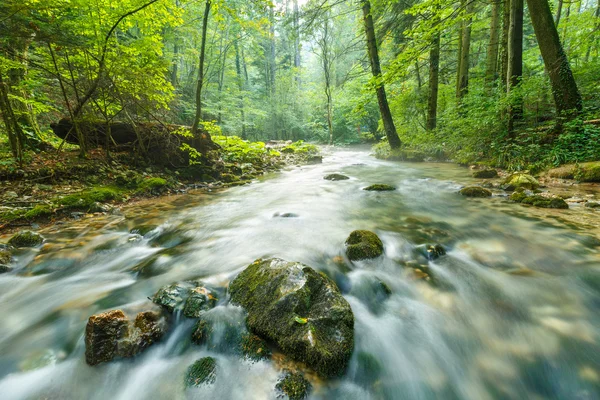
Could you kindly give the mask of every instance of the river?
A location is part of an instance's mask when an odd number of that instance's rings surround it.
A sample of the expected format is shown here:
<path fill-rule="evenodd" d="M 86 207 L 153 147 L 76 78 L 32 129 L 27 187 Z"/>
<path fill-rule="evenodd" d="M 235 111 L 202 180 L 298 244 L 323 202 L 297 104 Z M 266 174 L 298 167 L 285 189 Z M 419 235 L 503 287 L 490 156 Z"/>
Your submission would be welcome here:
<path fill-rule="evenodd" d="M 562 210 L 535 210 L 511 203 L 501 196 L 485 199 L 466 199 L 457 193 L 462 185 L 475 182 L 467 169 L 451 164 L 380 162 L 361 149 L 344 149 L 327 152 L 323 164 L 291 168 L 248 185 L 213 193 L 198 193 L 157 200 L 127 207 L 121 215 L 96 217 L 50 227 L 42 231 L 48 242 L 40 249 L 19 251 L 13 273 L 0 275 L 0 398 L 5 400 L 28 399 L 274 399 L 280 364 L 274 361 L 248 362 L 189 343 L 193 321 L 181 318 L 163 341 L 135 358 L 90 367 L 85 363 L 83 334 L 89 315 L 112 309 L 142 310 L 159 287 L 182 280 L 200 278 L 213 285 L 225 287 L 229 280 L 255 259 L 274 256 L 307 264 L 334 278 L 355 313 L 355 349 L 348 370 L 342 378 L 326 382 L 314 380 L 313 399 L 600 399 L 600 260 L 597 233 L 561 220 Z M 344 259 L 344 241 L 354 229 L 374 230 L 384 242 L 385 256 L 370 261 L 351 263 Z M 218 358 L 219 368 L 215 384 L 186 390 L 182 382 L 188 365 L 206 354 Z M 419 280 L 405 264 L 415 258 L 415 245 L 442 243 L 448 254 L 426 264 L 435 283 Z M 364 288 L 374 281 L 383 281 L 393 294 L 382 300 Z M 397 186 L 394 192 L 368 192 L 360 189 L 376 182 Z M 158 226 L 145 238 L 128 232 L 140 224 Z M 324 174 L 340 172 L 352 179 L 334 182 L 323 179 Z M 220 301 L 217 310 L 224 313 L 239 313 L 239 309 Z M 160 244 L 152 238 L 161 233 Z"/>

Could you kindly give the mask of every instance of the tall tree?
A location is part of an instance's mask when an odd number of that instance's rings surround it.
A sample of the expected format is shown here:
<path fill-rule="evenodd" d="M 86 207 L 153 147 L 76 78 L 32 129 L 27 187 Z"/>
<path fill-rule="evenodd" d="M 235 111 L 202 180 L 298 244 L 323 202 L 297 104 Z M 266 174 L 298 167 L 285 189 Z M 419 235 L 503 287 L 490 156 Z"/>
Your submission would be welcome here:
<path fill-rule="evenodd" d="M 490 25 L 490 36 L 487 49 L 486 66 L 486 73 L 485 78 L 488 85 L 496 80 L 498 61 L 498 57 L 500 42 L 500 24 L 501 4 L 501 0 L 493 0 L 492 7 Z"/>
<path fill-rule="evenodd" d="M 211 0 L 206 0 L 203 18 L 202 27 L 201 47 L 200 51 L 199 60 L 197 84 L 195 100 L 196 104 L 196 111 L 194 120 L 192 125 L 191 132 L 195 139 L 198 135 L 198 130 L 202 116 L 202 91 L 204 83 L 204 69 L 206 50 L 206 44 L 208 24 L 211 7 Z M 200 141 L 197 139 L 197 146 Z"/>
<path fill-rule="evenodd" d="M 461 99 L 468 91 L 469 80 L 470 56 L 470 52 L 472 24 L 472 15 L 474 4 L 474 0 L 465 0 L 464 9 L 465 7 L 466 18 L 463 23 L 461 39 L 461 48 L 459 69 L 457 91 L 457 98 Z"/>
<path fill-rule="evenodd" d="M 437 108 L 438 102 L 439 80 L 440 47 L 440 33 L 436 32 L 433 39 L 429 57 L 430 61 L 429 76 L 429 86 L 428 103 L 426 127 L 427 130 L 434 130 L 437 125 Z"/>
<path fill-rule="evenodd" d="M 511 0 L 510 7 L 510 20 L 508 50 L 508 60 L 507 81 L 506 85 L 508 92 L 512 91 L 519 85 L 522 78 L 523 70 L 523 13 L 524 5 L 523 0 Z M 513 135 L 515 121 L 522 117 L 523 110 L 522 97 L 516 96 L 512 101 L 509 111 L 509 117 L 508 128 L 509 134 Z"/>
<path fill-rule="evenodd" d="M 371 12 L 371 3 L 367 0 L 361 0 L 367 45 L 372 74 L 375 80 L 377 96 L 381 117 L 383 122 L 384 128 L 389 144 L 392 149 L 399 148 L 402 144 L 396 130 L 391 113 L 388 102 L 382 75 L 382 74 L 372 13 Z"/>
<path fill-rule="evenodd" d="M 582 99 L 576 83 L 567 58 L 562 46 L 549 4 L 547 0 L 527 0 L 530 15 L 538 43 L 550 80 L 556 109 L 559 114 L 563 114 L 567 111 L 573 110 L 577 112 L 582 111 Z"/>

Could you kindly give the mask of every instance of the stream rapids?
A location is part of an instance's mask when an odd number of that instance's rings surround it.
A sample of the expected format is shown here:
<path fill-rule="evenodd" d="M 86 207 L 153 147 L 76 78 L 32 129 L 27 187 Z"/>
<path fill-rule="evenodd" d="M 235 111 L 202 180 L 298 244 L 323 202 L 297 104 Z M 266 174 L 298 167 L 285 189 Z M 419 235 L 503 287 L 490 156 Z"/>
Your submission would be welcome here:
<path fill-rule="evenodd" d="M 197 278 L 221 288 L 257 258 L 277 257 L 306 264 L 334 278 L 355 314 L 355 349 L 348 368 L 343 377 L 326 382 L 313 378 L 312 399 L 600 399 L 600 244 L 593 232 L 559 220 L 563 210 L 532 210 L 495 195 L 492 199 L 466 199 L 457 193 L 463 185 L 476 182 L 466 169 L 452 164 L 398 163 L 375 160 L 363 149 L 343 149 L 326 152 L 323 164 L 291 168 L 248 185 L 214 193 L 189 194 L 126 207 L 121 215 L 111 215 L 58 224 L 42 231 L 47 243 L 40 249 L 18 251 L 13 273 L 0 275 L 0 399 L 275 399 L 282 366 L 279 360 L 251 362 L 189 343 L 193 321 L 180 317 L 164 339 L 138 356 L 91 367 L 85 363 L 84 332 L 88 316 L 111 309 L 141 310 L 158 288 L 174 282 Z M 385 254 L 375 260 L 351 263 L 345 257 L 344 241 L 355 228 L 376 231 L 385 245 Z M 417 279 L 406 264 L 412 260 L 417 245 L 440 243 L 448 254 L 426 264 L 437 284 Z M 187 367 L 196 360 L 209 355 L 219 360 L 215 384 L 186 389 L 183 382 Z M 163 237 L 159 244 L 129 231 L 141 225 L 152 225 Z M 383 301 L 364 289 L 373 281 L 383 281 L 393 293 Z M 376 193 L 360 190 L 374 183 L 394 184 L 396 191 Z M 217 307 L 222 313 L 240 313 L 239 309 L 222 300 Z M 342 173 L 352 179 L 333 182 L 322 179 L 328 173 Z"/>

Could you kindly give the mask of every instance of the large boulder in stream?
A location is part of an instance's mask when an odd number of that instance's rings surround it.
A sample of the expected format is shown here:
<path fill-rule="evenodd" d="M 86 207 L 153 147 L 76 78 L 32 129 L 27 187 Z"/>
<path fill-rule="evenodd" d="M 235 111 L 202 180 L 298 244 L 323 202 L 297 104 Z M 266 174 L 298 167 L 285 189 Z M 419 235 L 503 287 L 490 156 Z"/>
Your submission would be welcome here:
<path fill-rule="evenodd" d="M 153 311 L 139 312 L 134 321 L 130 321 L 128 317 L 120 310 L 112 310 L 107 312 L 91 316 L 88 321 L 85 333 L 85 349 L 86 362 L 92 366 L 118 358 L 126 358 L 135 356 L 154 343 L 160 340 L 166 331 L 167 326 L 166 321 L 161 313 Z"/>
<path fill-rule="evenodd" d="M 152 301 L 163 308 L 170 313 L 177 311 L 182 310 L 184 315 L 189 318 L 198 318 L 205 311 L 214 308 L 218 299 L 218 294 L 213 290 L 204 286 L 201 282 L 185 282 L 181 283 L 176 283 L 160 288 L 157 293 L 153 296 Z"/>
<path fill-rule="evenodd" d="M 490 197 L 492 196 L 492 192 L 488 189 L 478 186 L 469 186 L 460 190 L 460 194 L 466 197 L 470 197 L 481 198 Z"/>
<path fill-rule="evenodd" d="M 519 189 L 525 189 L 534 190 L 539 188 L 540 184 L 534 177 L 528 174 L 522 173 L 515 173 L 506 178 L 502 186 L 503 190 L 512 191 Z"/>
<path fill-rule="evenodd" d="M 295 360 L 303 362 L 323 376 L 336 376 L 343 373 L 351 357 L 354 345 L 354 316 L 349 304 L 344 298 L 333 281 L 306 265 L 275 258 L 264 260 L 257 260 L 240 273 L 230 284 L 231 302 L 243 306 L 248 314 L 246 323 L 249 329 L 260 337 L 274 342 L 287 355 Z"/>

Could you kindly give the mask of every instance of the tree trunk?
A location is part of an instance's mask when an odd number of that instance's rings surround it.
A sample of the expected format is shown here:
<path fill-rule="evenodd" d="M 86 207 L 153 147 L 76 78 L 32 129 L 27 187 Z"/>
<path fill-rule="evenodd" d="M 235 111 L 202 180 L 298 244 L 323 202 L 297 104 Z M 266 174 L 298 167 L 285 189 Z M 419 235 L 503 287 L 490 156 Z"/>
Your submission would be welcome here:
<path fill-rule="evenodd" d="M 371 66 L 372 74 L 376 82 L 377 97 L 384 128 L 389 144 L 392 149 L 399 148 L 402 144 L 399 138 L 393 121 L 386 94 L 384 85 L 382 81 L 382 75 L 376 39 L 373 18 L 371 12 L 371 5 L 369 0 L 361 0 L 361 4 L 363 12 L 365 31 L 369 57 Z"/>
<path fill-rule="evenodd" d="M 23 133 L 14 115 L 8 95 L 8 85 L 4 83 L 1 72 L 0 75 L 0 110 L 7 133 L 14 158 L 20 163 L 22 162 L 23 142 Z"/>
<path fill-rule="evenodd" d="M 506 89 L 506 82 L 508 74 L 508 43 L 510 20 L 510 0 L 503 0 L 502 19 L 502 29 L 500 43 L 500 77 L 499 81 L 502 89 L 504 92 Z"/>
<path fill-rule="evenodd" d="M 428 113 L 426 125 L 426 130 L 434 130 L 437 125 L 437 106 L 438 100 L 439 78 L 440 45 L 440 33 L 438 32 L 434 38 L 430 52 L 429 86 L 428 107 Z"/>
<path fill-rule="evenodd" d="M 202 28 L 201 46 L 199 58 L 199 65 L 197 85 L 195 101 L 196 103 L 196 112 L 191 131 L 192 135 L 196 137 L 201 119 L 202 119 L 202 93 L 204 78 L 204 68 L 206 45 L 207 31 L 211 5 L 211 0 L 206 0 Z"/>
<path fill-rule="evenodd" d="M 485 79 L 489 87 L 496 80 L 497 76 L 498 58 L 500 30 L 500 22 L 501 0 L 494 0 L 492 4 L 492 8 L 490 32 L 490 38 L 487 49 L 486 70 Z"/>
<path fill-rule="evenodd" d="M 238 84 L 239 96 L 239 104 L 241 116 L 241 134 L 242 140 L 246 138 L 245 120 L 244 97 L 244 78 L 242 72 L 241 59 L 239 46 L 240 36 L 238 36 L 234 42 L 235 57 L 236 71 Z"/>
<path fill-rule="evenodd" d="M 558 27 L 561 17 L 563 4 L 563 0 L 558 0 L 558 4 L 556 14 L 555 21 L 555 25 Z"/>
<path fill-rule="evenodd" d="M 300 46 L 299 9 L 298 0 L 294 0 L 293 5 L 293 18 L 294 40 L 294 66 L 296 70 L 295 73 L 295 78 L 298 85 L 298 89 L 302 88 L 301 87 L 301 78 L 300 74 L 301 62 Z"/>
<path fill-rule="evenodd" d="M 459 73 L 459 77 L 457 89 L 457 98 L 460 100 L 468 91 L 469 65 L 469 61 L 471 38 L 471 30 L 472 18 L 471 14 L 473 10 L 473 0 L 467 0 L 465 11 L 469 16 L 464 22 L 462 33 L 461 58 Z"/>
<path fill-rule="evenodd" d="M 511 0 L 510 15 L 509 40 L 508 45 L 508 66 L 506 87 L 509 93 L 520 84 L 522 77 L 523 65 L 522 61 L 523 51 L 523 9 L 524 5 L 523 0 Z M 523 110 L 522 98 L 518 96 L 512 102 L 509 108 L 509 115 L 508 128 L 509 136 L 513 137 L 515 121 L 522 118 Z"/>
<path fill-rule="evenodd" d="M 559 115 L 564 115 L 566 111 L 574 110 L 578 112 L 582 110 L 582 99 L 578 89 L 567 58 L 562 47 L 556 26 L 555 26 L 550 8 L 547 0 L 527 0 L 529 11 L 536 36 L 543 59 L 550 78 L 556 108 Z M 571 117 L 575 114 L 571 114 L 567 117 Z"/>

